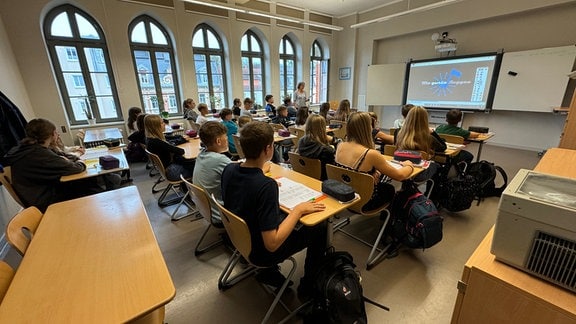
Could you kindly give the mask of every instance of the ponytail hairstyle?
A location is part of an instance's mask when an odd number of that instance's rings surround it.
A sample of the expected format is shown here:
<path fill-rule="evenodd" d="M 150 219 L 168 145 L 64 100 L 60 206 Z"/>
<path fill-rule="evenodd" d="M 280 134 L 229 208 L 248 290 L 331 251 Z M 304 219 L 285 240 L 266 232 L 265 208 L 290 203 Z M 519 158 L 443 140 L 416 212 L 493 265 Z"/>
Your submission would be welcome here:
<path fill-rule="evenodd" d="M 21 144 L 28 145 L 34 144 L 38 144 L 43 145 L 47 141 L 51 141 L 54 135 L 54 132 L 56 129 L 55 125 L 50 121 L 42 118 L 37 118 L 29 121 L 25 128 L 26 134 L 26 138 L 22 139 Z"/>

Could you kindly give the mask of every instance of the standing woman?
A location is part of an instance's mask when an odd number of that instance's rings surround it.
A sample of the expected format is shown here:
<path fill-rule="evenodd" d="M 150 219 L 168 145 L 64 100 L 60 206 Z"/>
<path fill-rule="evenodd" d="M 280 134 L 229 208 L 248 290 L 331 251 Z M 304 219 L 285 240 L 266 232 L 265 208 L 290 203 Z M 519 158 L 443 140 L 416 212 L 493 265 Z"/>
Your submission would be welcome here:
<path fill-rule="evenodd" d="M 307 103 L 309 100 L 305 91 L 304 92 L 305 82 L 299 82 L 297 86 L 297 90 L 294 92 L 292 100 L 296 109 L 300 108 L 301 107 L 307 107 Z"/>
<path fill-rule="evenodd" d="M 394 187 L 387 183 L 380 181 L 383 174 L 397 181 L 402 181 L 406 179 L 411 175 L 414 168 L 410 161 L 405 161 L 401 162 L 402 167 L 397 169 L 389 164 L 384 156 L 378 151 L 374 149 L 374 142 L 372 136 L 371 116 L 366 112 L 355 112 L 350 115 L 347 126 L 347 141 L 339 144 L 336 151 L 335 160 L 336 164 L 342 167 L 359 172 L 370 174 L 374 179 L 374 193 L 370 200 L 361 208 L 365 211 L 370 211 L 376 209 L 392 200 L 395 192 Z"/>
<path fill-rule="evenodd" d="M 185 178 L 191 178 L 193 173 L 194 165 L 194 160 L 188 160 L 184 158 L 184 149 L 175 146 L 166 141 L 163 133 L 165 129 L 164 124 L 161 117 L 157 115 L 146 115 L 144 121 L 146 136 L 146 146 L 147 150 L 154 154 L 158 155 L 165 169 L 168 180 L 173 181 L 179 181 L 182 174 Z"/>
<path fill-rule="evenodd" d="M 137 123 L 136 123 L 138 115 L 142 114 L 142 109 L 138 107 L 130 107 L 128 111 L 128 116 L 127 125 L 129 133 L 129 135 L 133 133 L 137 130 Z"/>

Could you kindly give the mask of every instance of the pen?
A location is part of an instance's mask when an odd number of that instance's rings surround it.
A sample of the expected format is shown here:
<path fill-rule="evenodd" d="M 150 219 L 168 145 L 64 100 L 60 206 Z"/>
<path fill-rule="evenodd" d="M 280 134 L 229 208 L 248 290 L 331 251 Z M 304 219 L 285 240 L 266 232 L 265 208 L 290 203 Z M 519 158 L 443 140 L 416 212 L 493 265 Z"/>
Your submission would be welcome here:
<path fill-rule="evenodd" d="M 315 198 L 312 198 L 308 201 L 311 202 L 315 202 Z"/>

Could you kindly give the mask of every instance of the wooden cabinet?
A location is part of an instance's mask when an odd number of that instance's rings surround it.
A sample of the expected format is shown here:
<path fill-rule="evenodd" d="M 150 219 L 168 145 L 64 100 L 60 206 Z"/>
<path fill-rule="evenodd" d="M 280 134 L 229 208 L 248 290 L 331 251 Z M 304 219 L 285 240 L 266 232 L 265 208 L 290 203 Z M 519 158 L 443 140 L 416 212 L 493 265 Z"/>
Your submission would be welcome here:
<path fill-rule="evenodd" d="M 566 324 L 576 322 L 576 295 L 567 290 L 558 287 L 498 261 L 490 252 L 493 233 L 493 228 L 487 235 L 465 265 L 462 278 L 458 285 L 458 295 L 452 318 L 452 323 L 506 323 L 539 324 L 543 323 Z"/>
<path fill-rule="evenodd" d="M 565 124 L 561 137 L 559 147 L 562 148 L 572 149 L 576 149 L 576 90 L 575 90 L 571 101 L 570 108 L 568 112 Z"/>

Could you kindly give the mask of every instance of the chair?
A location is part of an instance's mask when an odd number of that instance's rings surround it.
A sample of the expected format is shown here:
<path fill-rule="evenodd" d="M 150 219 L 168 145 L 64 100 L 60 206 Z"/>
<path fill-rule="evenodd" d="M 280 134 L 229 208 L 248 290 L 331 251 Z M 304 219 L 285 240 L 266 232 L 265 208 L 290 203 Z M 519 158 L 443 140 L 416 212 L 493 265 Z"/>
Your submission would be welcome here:
<path fill-rule="evenodd" d="M 21 211 L 10 220 L 6 228 L 6 238 L 9 244 L 23 257 L 39 225 L 43 215 L 37 208 L 32 206 Z"/>
<path fill-rule="evenodd" d="M 294 127 L 289 127 L 289 129 L 292 135 L 296 136 L 297 137 L 293 138 L 293 151 L 297 151 L 298 147 L 299 140 L 305 135 L 305 130 L 300 128 Z"/>
<path fill-rule="evenodd" d="M 7 166 L 3 166 L 3 170 L 0 170 L 0 182 L 6 189 L 11 196 L 21 207 L 25 208 L 24 204 L 22 202 L 13 188 L 12 183 L 11 171 L 11 167 Z"/>
<path fill-rule="evenodd" d="M 186 119 L 187 123 L 188 122 L 190 130 L 191 129 L 197 131 L 199 131 L 201 125 L 195 122 L 196 121 L 188 120 Z"/>
<path fill-rule="evenodd" d="M 240 138 L 238 134 L 233 134 L 233 141 L 234 141 L 238 156 L 240 159 L 244 159 L 245 158 L 240 142 Z"/>
<path fill-rule="evenodd" d="M 389 131 L 389 135 L 394 136 L 395 134 L 398 130 L 398 128 L 390 128 Z"/>
<path fill-rule="evenodd" d="M 331 121 L 331 124 L 338 124 L 342 127 L 333 129 L 332 131 L 335 137 L 339 138 L 344 140 L 346 138 L 347 128 L 347 124 L 346 122 L 336 121 Z"/>
<path fill-rule="evenodd" d="M 286 129 L 282 124 L 270 123 L 270 124 L 272 127 L 275 133 L 276 132 L 279 130 L 283 130 Z"/>
<path fill-rule="evenodd" d="M 216 201 L 212 195 L 212 198 L 220 211 L 223 223 L 232 243 L 236 249 L 221 274 L 218 281 L 218 289 L 224 290 L 229 288 L 240 281 L 249 276 L 259 268 L 265 267 L 251 263 L 249 256 L 251 252 L 251 234 L 247 224 L 243 219 L 228 210 Z M 298 311 L 307 305 L 306 303 L 291 312 L 284 303 L 280 299 L 287 287 L 296 270 L 297 265 L 296 260 L 292 257 L 285 259 L 290 261 L 292 265 L 286 279 L 282 285 L 275 293 L 275 297 L 264 318 L 261 323 L 266 323 L 279 302 L 290 314 L 282 320 L 281 324 L 296 315 Z M 252 265 L 231 277 L 232 272 L 242 256 Z"/>
<path fill-rule="evenodd" d="M 1 303 L 9 287 L 14 276 L 15 272 L 11 266 L 9 265 L 4 261 L 0 261 L 0 301 Z"/>
<path fill-rule="evenodd" d="M 415 182 L 417 186 L 421 185 L 422 183 L 426 183 L 428 188 L 427 193 L 427 197 L 429 198 L 430 197 L 435 184 L 434 180 L 431 178 L 421 182 Z M 382 154 L 389 156 L 394 156 L 394 152 L 395 152 L 397 148 L 396 145 L 390 145 L 388 144 L 384 146 L 384 153 Z M 427 160 L 430 158 L 429 154 L 423 151 L 420 151 L 422 159 Z"/>
<path fill-rule="evenodd" d="M 315 159 L 301 156 L 301 155 L 295 152 L 288 152 L 290 162 L 293 170 L 313 178 L 320 180 L 321 179 L 322 167 L 320 159 Z"/>
<path fill-rule="evenodd" d="M 158 205 L 161 207 L 165 207 L 177 203 L 177 206 L 171 215 L 171 220 L 175 221 L 183 218 L 197 213 L 192 206 L 186 199 L 189 193 L 182 195 L 174 188 L 179 188 L 183 182 L 182 180 L 172 181 L 167 178 L 165 169 L 158 155 L 154 154 L 147 150 L 145 150 L 146 154 L 155 166 L 158 171 L 163 179 L 165 179 L 168 183 L 158 200 Z M 178 211 L 182 204 L 186 204 L 192 211 L 184 215 L 176 216 L 177 211 Z M 176 193 L 177 197 L 169 201 L 165 201 L 166 197 L 171 190 Z"/>
<path fill-rule="evenodd" d="M 370 243 L 350 233 L 343 230 L 341 226 L 335 226 L 335 229 L 356 240 L 370 247 L 372 247 L 366 263 L 367 270 L 370 270 L 380 259 L 386 253 L 387 247 L 382 250 L 378 249 L 378 244 L 381 240 L 385 229 L 390 219 L 390 213 L 387 209 L 389 203 L 379 207 L 374 210 L 363 210 L 363 206 L 371 199 L 374 189 L 374 180 L 371 175 L 347 169 L 333 165 L 327 164 L 326 169 L 328 179 L 334 179 L 345 183 L 351 186 L 360 196 L 360 201 L 349 208 L 349 210 L 359 215 L 372 216 L 380 215 L 381 213 L 385 213 L 384 221 L 374 242 Z"/>
<path fill-rule="evenodd" d="M 198 256 L 223 243 L 221 238 L 211 243 L 204 247 L 200 247 L 206 235 L 212 226 L 213 227 L 219 229 L 223 229 L 224 227 L 222 223 L 217 221 L 213 218 L 210 197 L 206 191 L 202 188 L 189 182 L 181 175 L 182 181 L 186 184 L 189 193 L 199 213 L 208 223 L 208 225 L 199 240 L 195 248 L 195 256 Z"/>
<path fill-rule="evenodd" d="M 448 143 L 457 144 L 464 144 L 464 138 L 461 136 L 446 134 L 437 134 Z"/>

